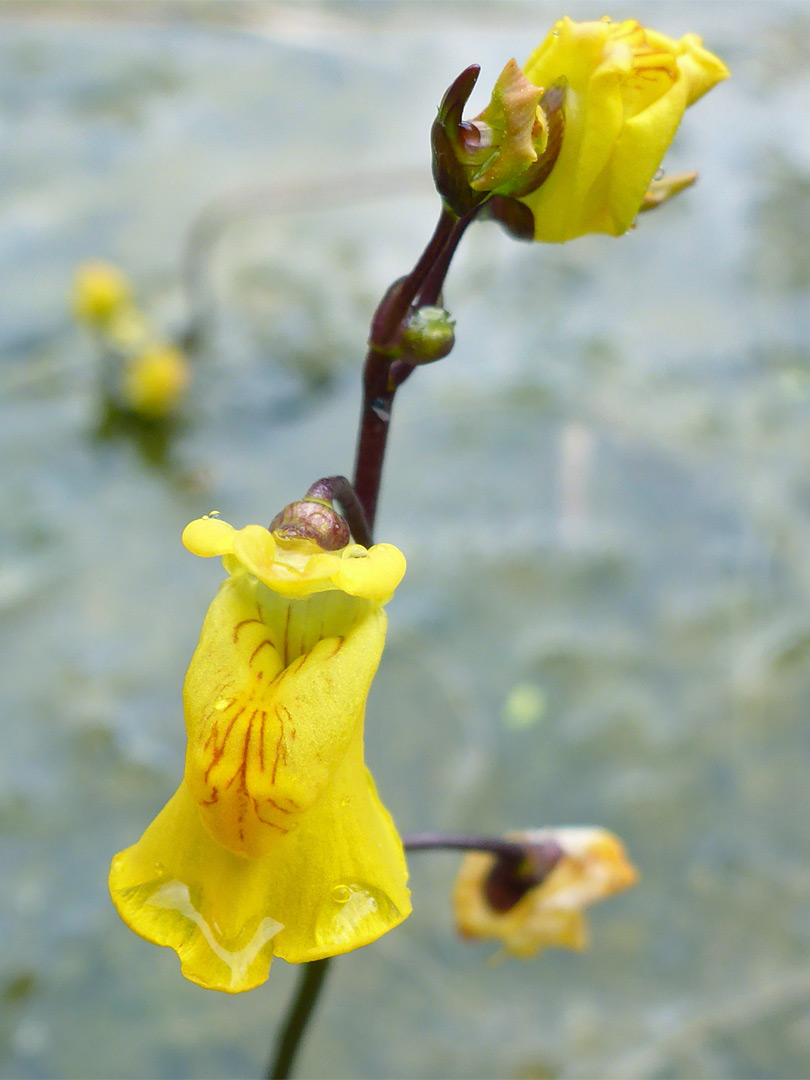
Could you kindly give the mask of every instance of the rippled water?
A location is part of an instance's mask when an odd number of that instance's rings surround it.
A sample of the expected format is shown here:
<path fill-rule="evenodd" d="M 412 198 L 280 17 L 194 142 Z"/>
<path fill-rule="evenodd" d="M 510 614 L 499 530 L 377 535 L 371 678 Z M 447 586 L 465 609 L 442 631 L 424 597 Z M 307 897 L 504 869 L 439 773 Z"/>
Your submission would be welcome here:
<path fill-rule="evenodd" d="M 735 73 L 687 116 L 666 168 L 699 168 L 700 185 L 620 241 L 596 236 L 553 250 L 512 243 L 488 225 L 472 232 L 449 279 L 446 299 L 458 321 L 456 350 L 447 361 L 415 374 L 398 399 L 378 535 L 406 551 L 410 570 L 390 610 L 389 641 L 368 709 L 368 754 L 381 792 L 403 831 L 600 823 L 621 834 L 642 872 L 641 885 L 593 912 L 591 952 L 486 966 L 491 949 L 454 939 L 448 901 L 456 857 L 421 854 L 411 858 L 415 915 L 378 944 L 338 960 L 300 1066 L 301 1075 L 343 1077 L 807 1076 L 810 1072 L 810 438 L 810 125 L 810 9 L 805 3 L 643 3 L 620 9 L 674 35 L 697 30 Z M 0 104 L 6 148 L 0 188 L 0 443 L 3 452 L 0 605 L 2 640 L 0 1071 L 10 1077 L 248 1077 L 260 1074 L 297 972 L 278 961 L 265 988 L 232 999 L 182 982 L 174 955 L 143 943 L 121 925 L 105 893 L 109 857 L 136 837 L 175 788 L 183 762 L 180 683 L 221 570 L 188 556 L 178 541 L 185 522 L 214 507 L 235 524 L 267 519 L 319 476 L 351 469 L 359 363 L 370 313 L 383 287 L 412 263 L 437 211 L 426 164 L 427 130 L 444 87 L 472 60 L 492 80 L 508 57 L 525 57 L 562 9 L 545 2 L 492 4 L 158 5 L 130 16 L 117 6 L 4 7 L 0 12 Z M 67 301 L 74 265 L 89 256 L 109 258 L 126 268 L 151 319 L 170 334 L 188 317 L 180 273 L 191 220 L 216 197 L 256 188 L 210 249 L 202 287 L 214 313 L 184 422 L 162 446 L 99 415 L 97 350 L 71 321 Z M 518 721 L 507 705 L 516 687 L 534 703 Z M 603 6 L 571 4 L 573 17 L 600 17 Z M 292 193 L 300 177 L 315 185 L 305 206 Z"/>

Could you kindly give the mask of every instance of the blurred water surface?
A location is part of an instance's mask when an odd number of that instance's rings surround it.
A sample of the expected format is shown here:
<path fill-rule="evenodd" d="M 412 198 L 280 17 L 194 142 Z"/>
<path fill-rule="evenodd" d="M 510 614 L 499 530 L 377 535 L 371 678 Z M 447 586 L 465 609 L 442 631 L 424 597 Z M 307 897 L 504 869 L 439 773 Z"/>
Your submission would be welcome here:
<path fill-rule="evenodd" d="M 378 535 L 406 551 L 410 570 L 390 610 L 389 641 L 368 709 L 368 753 L 380 790 L 402 829 L 500 830 L 521 825 L 601 823 L 622 835 L 643 874 L 639 888 L 594 911 L 591 952 L 486 966 L 492 948 L 454 939 L 448 901 L 456 858 L 421 854 L 411 859 L 415 915 L 381 943 L 339 960 L 300 1063 L 300 1075 L 340 1077 L 782 1077 L 810 1075 L 810 438 L 810 109 L 810 8 L 806 3 L 639 3 L 612 8 L 673 35 L 698 31 L 735 74 L 687 115 L 665 167 L 700 169 L 700 185 L 621 240 L 593 236 L 553 250 L 512 243 L 489 224 L 472 231 L 449 278 L 446 299 L 458 321 L 456 350 L 447 361 L 416 374 L 398 399 Z M 278 961 L 265 988 L 234 999 L 183 982 L 174 955 L 144 944 L 120 924 L 105 891 L 109 856 L 135 839 L 175 787 L 182 768 L 181 680 L 221 570 L 181 549 L 181 527 L 214 506 L 233 524 L 267 520 L 319 475 L 351 470 L 360 356 L 375 298 L 413 262 L 437 212 L 426 157 L 428 127 L 444 87 L 473 60 L 490 84 L 508 57 L 524 58 L 564 9 L 543 3 L 10 6 L 0 9 L 0 91 L 5 163 L 0 185 L 0 441 L 3 748 L 0 757 L 0 1072 L 17 1077 L 250 1077 L 260 1074 L 297 973 Z M 68 314 L 72 268 L 92 255 L 123 265 L 155 323 L 177 331 L 188 314 L 180 273 L 191 221 L 215 197 L 270 185 L 216 240 L 202 269 L 215 317 L 196 367 L 191 404 L 168 452 L 99 433 L 98 356 Z M 532 723 L 513 724 L 504 703 L 524 683 L 544 706 Z M 300 178 L 324 182 L 306 209 L 290 195 Z M 604 5 L 570 3 L 573 18 L 599 18 Z"/>

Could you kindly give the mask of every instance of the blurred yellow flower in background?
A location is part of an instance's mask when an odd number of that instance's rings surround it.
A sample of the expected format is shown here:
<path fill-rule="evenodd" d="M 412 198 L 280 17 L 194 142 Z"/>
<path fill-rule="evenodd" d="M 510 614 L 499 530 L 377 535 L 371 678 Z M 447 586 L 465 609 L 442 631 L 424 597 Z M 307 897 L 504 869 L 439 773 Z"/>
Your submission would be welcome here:
<path fill-rule="evenodd" d="M 182 350 L 159 339 L 136 304 L 127 278 L 116 266 L 100 261 L 90 261 L 78 267 L 74 281 L 73 306 L 75 317 L 89 328 L 102 348 L 104 368 L 101 381 L 103 392 L 117 407 L 148 421 L 165 420 L 179 410 L 191 378 L 191 367 L 187 356 Z"/>
<path fill-rule="evenodd" d="M 505 953 L 526 959 L 549 947 L 583 950 L 587 945 L 587 928 L 583 908 L 634 885 L 639 877 L 620 840 L 606 830 L 589 827 L 567 827 L 563 828 L 509 832 L 504 839 L 527 845 L 527 860 L 515 868 L 510 880 L 499 879 L 497 896 L 488 886 L 499 860 L 493 853 L 471 852 L 464 857 L 455 883 L 453 903 L 457 929 L 464 938 L 493 938 L 501 940 Z M 533 868 L 530 849 L 534 845 L 558 847 L 558 860 L 536 885 L 531 883 Z"/>
<path fill-rule="evenodd" d="M 548 177 L 535 191 L 520 197 L 535 215 L 535 240 L 561 242 L 595 231 L 619 236 L 631 226 L 687 107 L 730 74 L 724 63 L 703 47 L 700 37 L 689 33 L 677 41 L 630 20 L 615 23 L 606 17 L 600 21 L 577 23 L 565 16 L 523 66 L 524 76 L 540 88 L 565 80 L 567 85 L 564 106 L 565 126 L 560 153 Z"/>
<path fill-rule="evenodd" d="M 80 266 L 76 272 L 74 282 L 73 306 L 75 315 L 78 320 L 94 327 L 103 326 L 117 313 L 132 303 L 130 286 L 124 274 L 114 265 L 100 261 L 88 261 Z"/>
<path fill-rule="evenodd" d="M 221 555 L 229 575 L 210 607 L 184 685 L 187 750 L 184 777 L 179 789 L 137 843 L 112 859 L 110 893 L 124 921 L 147 940 L 176 949 L 186 978 L 206 987 L 238 993 L 265 981 L 273 955 L 297 963 L 344 953 L 373 941 L 407 917 L 411 910 L 402 842 L 363 762 L 363 727 L 366 698 L 383 649 L 387 619 L 382 609 L 403 576 L 406 561 L 397 549 L 384 543 L 367 549 L 356 544 L 326 552 L 310 539 L 286 539 L 255 524 L 238 530 L 213 516 L 191 522 L 182 535 L 186 548 L 201 556 Z"/>
<path fill-rule="evenodd" d="M 174 413 L 179 405 L 190 379 L 190 364 L 185 354 L 174 346 L 157 344 L 149 346 L 126 361 L 121 381 L 121 395 L 123 403 L 135 412 L 145 417 L 159 419 Z"/>

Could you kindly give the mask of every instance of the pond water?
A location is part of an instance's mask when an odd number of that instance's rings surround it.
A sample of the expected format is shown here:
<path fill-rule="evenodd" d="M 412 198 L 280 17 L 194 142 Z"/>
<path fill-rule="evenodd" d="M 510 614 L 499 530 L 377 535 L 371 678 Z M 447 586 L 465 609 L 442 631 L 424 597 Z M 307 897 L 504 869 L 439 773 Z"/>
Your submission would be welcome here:
<path fill-rule="evenodd" d="M 407 553 L 409 572 L 389 610 L 389 641 L 369 702 L 367 757 L 400 830 L 495 831 L 544 824 L 602 824 L 622 836 L 642 874 L 638 888 L 593 910 L 591 951 L 488 965 L 493 947 L 455 939 L 449 904 L 455 855 L 412 856 L 413 917 L 377 944 L 339 960 L 299 1064 L 302 1077 L 785 1077 L 810 1075 L 810 303 L 810 8 L 806 3 L 639 3 L 615 9 L 675 36 L 695 30 L 734 74 L 688 114 L 666 161 L 667 170 L 699 169 L 699 185 L 620 240 L 593 236 L 556 249 L 513 243 L 489 224 L 471 231 L 447 282 L 446 301 L 457 320 L 457 347 L 446 361 L 416 373 L 398 398 L 377 535 Z M 0 189 L 0 352 L 2 715 L 0 770 L 0 1074 L 11 1077 L 252 1077 L 261 1073 L 298 972 L 278 961 L 265 987 L 233 998 L 184 983 L 174 954 L 146 945 L 119 922 L 105 891 L 109 857 L 135 839 L 176 786 L 183 760 L 181 681 L 221 568 L 189 557 L 178 541 L 184 524 L 215 506 L 231 522 L 265 521 L 319 476 L 351 470 L 362 349 L 375 299 L 417 256 L 438 210 L 427 163 L 427 131 L 444 88 L 466 64 L 479 61 L 490 84 L 508 57 L 524 58 L 564 10 L 549 3 L 394 3 L 4 6 L 0 13 L 0 103 L 6 147 Z M 209 322 L 184 418 L 163 446 L 101 419 L 98 349 L 70 317 L 72 271 L 86 257 L 107 258 L 125 269 L 149 318 L 167 335 L 180 333 L 189 314 L 181 273 L 193 220 L 218 198 L 231 210 L 198 268 Z M 538 706 L 517 724 L 509 697 L 528 684 Z M 573 18 L 599 18 L 602 5 L 571 3 Z"/>

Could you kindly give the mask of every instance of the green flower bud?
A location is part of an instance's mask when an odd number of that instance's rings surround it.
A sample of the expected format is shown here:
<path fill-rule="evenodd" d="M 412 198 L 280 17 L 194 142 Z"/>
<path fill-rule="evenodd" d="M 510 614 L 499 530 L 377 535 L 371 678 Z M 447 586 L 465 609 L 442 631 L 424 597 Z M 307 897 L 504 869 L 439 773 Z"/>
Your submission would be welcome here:
<path fill-rule="evenodd" d="M 454 320 L 444 308 L 433 306 L 424 306 L 413 310 L 403 332 L 401 341 L 406 353 L 405 358 L 408 363 L 414 365 L 431 363 L 448 355 L 454 344 Z"/>

